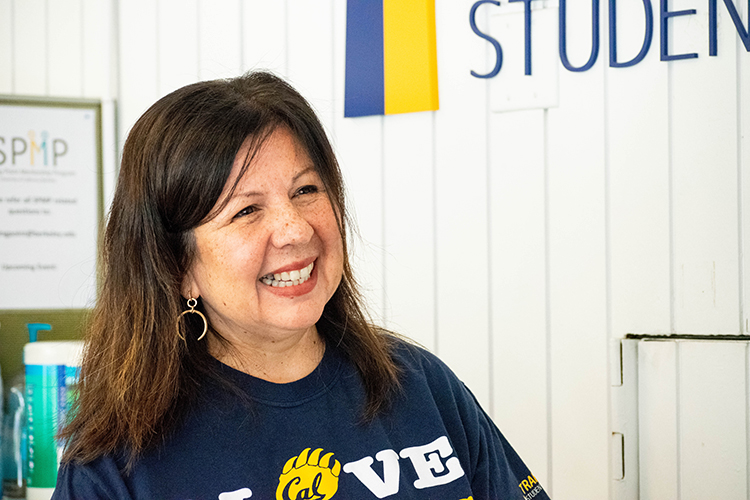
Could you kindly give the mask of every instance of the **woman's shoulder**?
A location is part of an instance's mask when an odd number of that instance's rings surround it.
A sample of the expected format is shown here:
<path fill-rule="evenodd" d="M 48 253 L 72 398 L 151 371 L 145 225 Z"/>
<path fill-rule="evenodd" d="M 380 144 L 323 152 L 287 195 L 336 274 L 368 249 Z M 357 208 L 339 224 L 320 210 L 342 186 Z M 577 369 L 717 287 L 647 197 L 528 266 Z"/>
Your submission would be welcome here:
<path fill-rule="evenodd" d="M 406 363 L 410 364 L 437 363 L 443 364 L 436 355 L 431 352 L 425 347 L 406 336 L 388 332 L 389 342 L 394 358 L 396 362 Z"/>
<path fill-rule="evenodd" d="M 130 491 L 123 478 L 123 472 L 124 466 L 112 455 L 106 455 L 87 463 L 82 463 L 74 461 L 66 462 L 61 465 L 57 480 L 56 488 L 51 500 L 74 500 L 83 498 L 92 500 L 101 499 L 111 499 L 115 498 L 126 500 L 131 498 Z"/>
<path fill-rule="evenodd" d="M 416 421 L 424 421 L 424 417 L 429 408 L 433 408 L 439 413 L 439 420 L 443 422 L 450 438 L 456 442 L 471 434 L 476 437 L 482 426 L 487 425 L 489 421 L 476 398 L 451 368 L 435 354 L 407 339 L 397 338 L 393 344 L 394 360 L 401 369 L 402 402 L 406 403 L 410 408 L 417 407 Z"/>
<path fill-rule="evenodd" d="M 394 361 L 401 370 L 405 377 L 416 377 L 423 380 L 433 389 L 448 388 L 458 389 L 464 391 L 464 385 L 450 367 L 435 354 L 429 350 L 406 337 L 393 335 L 391 344 Z"/>

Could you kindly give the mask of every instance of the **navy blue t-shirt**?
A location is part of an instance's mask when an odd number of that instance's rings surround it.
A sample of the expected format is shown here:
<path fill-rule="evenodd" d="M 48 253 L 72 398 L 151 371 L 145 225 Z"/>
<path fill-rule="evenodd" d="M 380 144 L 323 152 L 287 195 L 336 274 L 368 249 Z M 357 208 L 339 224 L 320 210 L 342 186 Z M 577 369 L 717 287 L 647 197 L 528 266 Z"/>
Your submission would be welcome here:
<path fill-rule="evenodd" d="M 123 472 L 124 462 L 116 457 L 104 457 L 85 465 L 62 466 L 53 500 L 139 499 L 148 500 L 273 500 L 365 500 L 381 498 L 459 500 L 548 500 L 547 494 L 463 384 L 446 365 L 428 351 L 400 342 L 395 351 L 396 361 L 402 369 L 403 392 L 395 398 L 391 409 L 369 423 L 362 423 L 361 414 L 365 391 L 356 368 L 336 349 L 328 345 L 323 360 L 313 373 L 298 381 L 287 384 L 273 384 L 221 365 L 226 375 L 252 398 L 252 407 L 238 402 L 237 395 L 214 383 L 205 383 L 204 394 L 184 420 L 160 445 L 145 453 L 129 474 Z"/>

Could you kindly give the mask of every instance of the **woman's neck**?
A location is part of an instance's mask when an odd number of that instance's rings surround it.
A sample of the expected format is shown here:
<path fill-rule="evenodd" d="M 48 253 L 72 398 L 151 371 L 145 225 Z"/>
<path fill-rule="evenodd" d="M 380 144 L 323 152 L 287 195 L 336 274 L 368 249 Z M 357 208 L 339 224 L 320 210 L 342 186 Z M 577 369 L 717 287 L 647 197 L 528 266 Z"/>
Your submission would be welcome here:
<path fill-rule="evenodd" d="M 218 360 L 231 367 L 260 379 L 275 383 L 288 383 L 299 380 L 312 373 L 322 360 L 325 349 L 325 344 L 314 325 L 309 330 L 282 338 L 266 339 L 253 337 L 244 339 L 227 339 L 229 346 L 212 337 L 209 342 L 209 352 Z"/>

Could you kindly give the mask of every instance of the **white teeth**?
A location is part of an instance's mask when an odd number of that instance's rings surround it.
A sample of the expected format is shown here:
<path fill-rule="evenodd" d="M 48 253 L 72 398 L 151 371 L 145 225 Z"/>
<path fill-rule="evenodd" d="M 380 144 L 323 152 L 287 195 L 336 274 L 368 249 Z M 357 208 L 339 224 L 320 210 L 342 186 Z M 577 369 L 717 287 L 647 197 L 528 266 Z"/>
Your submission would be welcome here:
<path fill-rule="evenodd" d="M 303 283 L 309 279 L 314 266 L 314 261 L 304 268 L 292 271 L 266 275 L 260 278 L 260 281 L 269 286 L 278 287 L 286 287 L 295 286 Z"/>

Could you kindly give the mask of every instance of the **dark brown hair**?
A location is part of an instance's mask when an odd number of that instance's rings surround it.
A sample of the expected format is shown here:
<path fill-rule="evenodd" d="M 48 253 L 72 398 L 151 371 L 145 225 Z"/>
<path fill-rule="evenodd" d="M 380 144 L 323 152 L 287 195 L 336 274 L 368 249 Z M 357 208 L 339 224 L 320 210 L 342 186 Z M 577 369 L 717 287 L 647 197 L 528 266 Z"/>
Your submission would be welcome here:
<path fill-rule="evenodd" d="M 282 79 L 260 71 L 232 79 L 201 82 L 184 87 L 157 101 L 134 125 L 124 146 L 118 182 L 104 238 L 100 263 L 101 287 L 88 332 L 77 409 L 63 436 L 69 440 L 64 460 L 87 462 L 111 452 L 125 452 L 129 464 L 177 423 L 196 396 L 200 379 L 220 377 L 204 342 L 197 342 L 203 322 L 193 323 L 191 314 L 181 327 L 186 343 L 176 335 L 176 319 L 185 307 L 179 288 L 194 257 L 192 229 L 211 218 L 242 143 L 252 136 L 254 152 L 277 126 L 287 126 L 308 154 L 322 180 L 337 215 L 344 248 L 343 280 L 324 310 L 318 329 L 328 345 L 338 345 L 359 370 L 368 396 L 363 415 L 367 420 L 383 410 L 398 387 L 398 370 L 390 354 L 390 335 L 369 323 L 348 261 L 346 250 L 348 221 L 341 174 L 332 147 L 315 113 L 301 95 Z"/>

